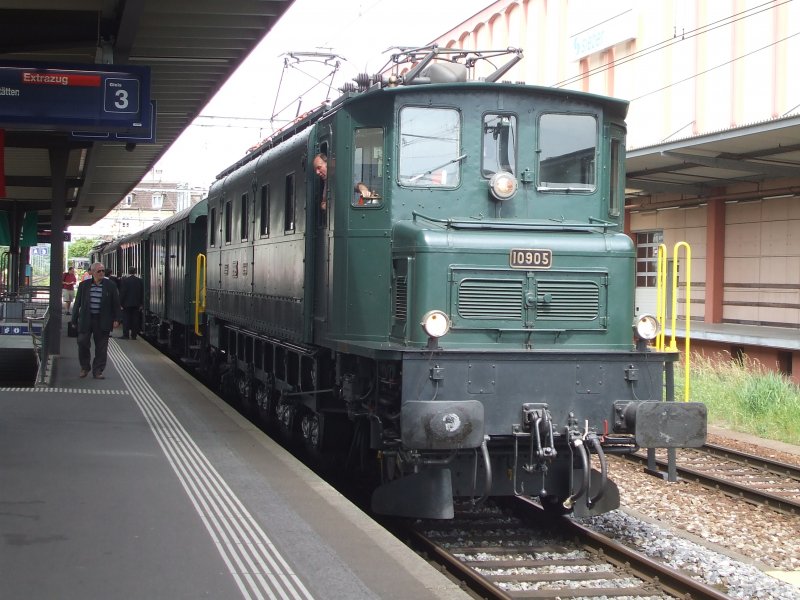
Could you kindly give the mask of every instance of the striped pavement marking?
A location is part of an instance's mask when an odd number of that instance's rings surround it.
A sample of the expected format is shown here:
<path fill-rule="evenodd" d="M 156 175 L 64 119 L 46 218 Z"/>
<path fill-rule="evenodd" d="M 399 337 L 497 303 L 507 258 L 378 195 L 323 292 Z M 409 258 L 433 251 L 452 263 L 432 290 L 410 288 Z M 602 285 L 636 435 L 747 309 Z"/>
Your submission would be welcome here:
<path fill-rule="evenodd" d="M 129 395 L 129 390 L 105 389 L 74 388 L 54 387 L 0 387 L 0 392 L 31 393 L 55 393 L 78 394 L 92 394 L 115 395 Z"/>
<path fill-rule="evenodd" d="M 312 596 L 260 526 L 202 452 L 179 421 L 113 339 L 109 346 L 109 356 L 149 425 L 158 443 L 206 528 L 244 599 L 314 600 Z"/>

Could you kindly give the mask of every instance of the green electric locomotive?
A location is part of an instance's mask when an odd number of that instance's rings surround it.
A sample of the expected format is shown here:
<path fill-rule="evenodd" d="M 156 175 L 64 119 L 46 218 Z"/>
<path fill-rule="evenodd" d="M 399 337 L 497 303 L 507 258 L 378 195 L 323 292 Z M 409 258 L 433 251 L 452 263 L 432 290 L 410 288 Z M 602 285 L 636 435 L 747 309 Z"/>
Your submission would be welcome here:
<path fill-rule="evenodd" d="M 357 88 L 281 130 L 217 178 L 208 197 L 206 369 L 268 421 L 321 454 L 335 448 L 344 464 L 371 458 L 382 478 L 372 497 L 376 512 L 415 517 L 452 518 L 455 499 L 476 502 L 490 496 L 521 495 L 538 497 L 551 509 L 589 515 L 618 507 L 618 491 L 607 475 L 606 453 L 628 453 L 640 448 L 698 446 L 705 438 L 706 414 L 702 404 L 673 402 L 671 386 L 664 386 L 677 355 L 652 351 L 648 344 L 658 328 L 652 316 L 634 317 L 635 246 L 622 230 L 626 101 L 589 94 L 499 81 L 522 54 L 512 50 L 508 62 L 478 82 L 466 78 L 478 60 L 501 54 L 430 48 L 402 51 L 392 57 L 396 68 L 378 76 L 360 76 Z"/>

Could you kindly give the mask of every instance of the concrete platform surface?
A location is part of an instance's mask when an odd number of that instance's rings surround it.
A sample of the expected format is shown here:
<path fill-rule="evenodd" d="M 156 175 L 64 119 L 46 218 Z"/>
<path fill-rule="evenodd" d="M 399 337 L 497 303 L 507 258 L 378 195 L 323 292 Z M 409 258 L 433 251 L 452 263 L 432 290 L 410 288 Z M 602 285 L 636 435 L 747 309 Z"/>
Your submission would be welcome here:
<path fill-rule="evenodd" d="M 42 598 L 66 600 L 242 598 L 417 599 L 462 599 L 470 596 L 380 527 L 268 437 L 144 341 L 111 338 L 106 379 L 80 378 L 75 340 L 64 337 L 50 388 L 0 388 L 0 596 L 5 600 Z"/>

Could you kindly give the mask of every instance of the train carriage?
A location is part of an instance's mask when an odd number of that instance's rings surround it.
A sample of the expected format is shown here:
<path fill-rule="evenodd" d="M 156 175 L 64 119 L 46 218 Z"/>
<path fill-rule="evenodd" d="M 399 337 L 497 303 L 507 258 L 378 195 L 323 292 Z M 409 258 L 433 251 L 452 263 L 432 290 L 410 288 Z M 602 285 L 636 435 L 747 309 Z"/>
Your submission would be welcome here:
<path fill-rule="evenodd" d="M 198 336 L 202 322 L 198 302 L 202 303 L 202 287 L 205 265 L 198 262 L 198 256 L 205 254 L 207 229 L 207 199 L 202 201 L 171 216 L 150 227 L 140 238 L 146 239 L 146 246 L 139 249 L 139 255 L 145 264 L 145 329 L 147 334 L 180 356 L 194 359 L 198 353 Z"/>
<path fill-rule="evenodd" d="M 139 277 L 144 278 L 149 268 L 149 258 L 148 247 L 149 233 L 150 227 L 139 232 L 126 236 L 119 240 L 119 244 L 121 259 L 121 267 L 119 273 L 120 277 L 128 275 L 131 267 L 135 268 Z"/>

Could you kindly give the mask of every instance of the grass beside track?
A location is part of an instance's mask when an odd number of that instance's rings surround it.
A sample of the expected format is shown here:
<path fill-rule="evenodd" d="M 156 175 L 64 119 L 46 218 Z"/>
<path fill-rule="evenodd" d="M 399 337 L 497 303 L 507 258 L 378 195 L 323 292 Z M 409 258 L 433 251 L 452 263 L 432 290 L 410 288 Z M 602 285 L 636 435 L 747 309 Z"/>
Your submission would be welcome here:
<path fill-rule="evenodd" d="M 705 403 L 708 409 L 709 424 L 716 425 L 765 438 L 800 445 L 800 388 L 783 375 L 769 370 L 759 363 L 746 358 L 742 361 L 693 355 L 690 364 L 690 400 Z M 684 398 L 684 367 L 675 368 L 676 398 Z"/>

